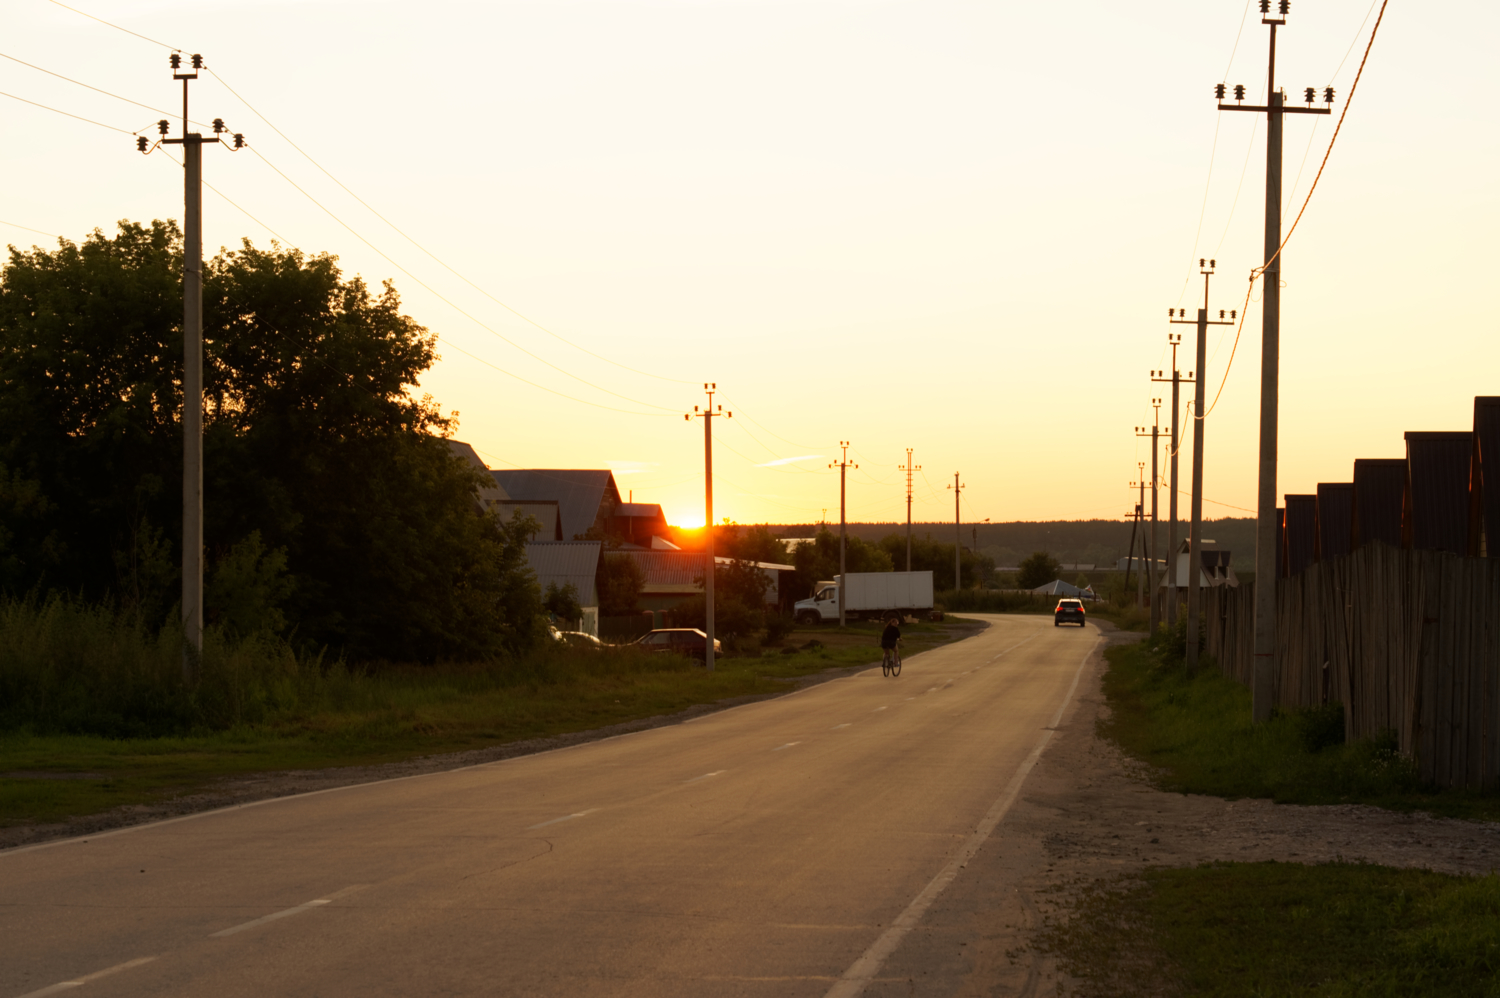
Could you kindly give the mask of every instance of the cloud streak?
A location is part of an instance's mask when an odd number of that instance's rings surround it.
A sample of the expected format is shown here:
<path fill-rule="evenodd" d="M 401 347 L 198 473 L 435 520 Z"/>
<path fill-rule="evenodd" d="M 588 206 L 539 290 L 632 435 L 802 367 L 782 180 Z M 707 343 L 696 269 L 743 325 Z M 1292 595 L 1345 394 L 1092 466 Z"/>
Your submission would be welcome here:
<path fill-rule="evenodd" d="M 810 454 L 812 455 L 806 455 L 776 459 L 756 466 L 758 467 L 774 467 L 811 459 L 821 459 L 823 455 Z"/>

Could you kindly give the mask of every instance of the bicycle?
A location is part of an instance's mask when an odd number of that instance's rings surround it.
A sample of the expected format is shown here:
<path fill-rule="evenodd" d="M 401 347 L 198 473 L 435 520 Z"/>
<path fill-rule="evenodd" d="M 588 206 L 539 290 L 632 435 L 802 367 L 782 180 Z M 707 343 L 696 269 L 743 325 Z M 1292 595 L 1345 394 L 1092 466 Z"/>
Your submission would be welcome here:
<path fill-rule="evenodd" d="M 882 676 L 899 676 L 901 671 L 901 660 L 899 646 L 893 648 L 883 649 L 882 668 Z"/>

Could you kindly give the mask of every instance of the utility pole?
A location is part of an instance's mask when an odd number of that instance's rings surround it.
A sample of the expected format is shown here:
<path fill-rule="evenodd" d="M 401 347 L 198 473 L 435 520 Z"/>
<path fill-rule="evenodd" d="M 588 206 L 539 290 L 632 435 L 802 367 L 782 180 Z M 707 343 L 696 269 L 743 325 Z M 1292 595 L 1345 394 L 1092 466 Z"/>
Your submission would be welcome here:
<path fill-rule="evenodd" d="M 960 484 L 960 474 L 956 472 L 954 476 L 955 480 L 953 484 L 946 487 L 953 490 L 955 498 L 955 592 L 961 588 L 961 531 L 960 494 L 967 486 Z"/>
<path fill-rule="evenodd" d="M 840 470 L 840 573 L 838 589 L 839 611 L 839 620 L 841 629 L 846 626 L 845 594 L 846 590 L 846 472 L 851 467 L 858 469 L 858 465 L 848 461 L 847 452 L 850 442 L 840 441 L 842 456 L 839 462 L 829 465 L 830 469 L 836 467 Z"/>
<path fill-rule="evenodd" d="M 704 383 L 704 389 L 708 396 L 708 405 L 702 409 L 694 405 L 694 414 L 685 414 L 685 420 L 690 420 L 695 414 L 703 418 L 705 450 L 705 628 L 706 635 L 705 664 L 707 671 L 715 671 L 715 594 L 714 585 L 716 572 L 713 499 L 712 445 L 711 425 L 715 414 L 732 419 L 732 411 L 725 413 L 721 405 L 715 407 L 713 397 L 716 392 L 716 383 Z"/>
<path fill-rule="evenodd" d="M 1144 527 L 1144 491 L 1145 487 L 1144 470 L 1144 462 L 1138 462 L 1138 479 L 1130 485 L 1139 489 L 1139 497 L 1135 509 L 1136 523 L 1141 529 L 1142 568 L 1137 572 L 1137 605 L 1139 609 L 1144 603 L 1146 570 L 1149 563 L 1149 554 L 1146 550 L 1147 545 Z M 1135 529 L 1133 535 L 1131 557 L 1134 558 L 1134 543 Z"/>
<path fill-rule="evenodd" d="M 1172 382 L 1171 420 L 1169 428 L 1170 442 L 1170 485 L 1169 506 L 1166 625 L 1169 630 L 1175 630 L 1179 603 L 1177 561 L 1178 500 L 1180 488 L 1178 470 L 1178 456 L 1180 448 L 1180 386 L 1183 381 L 1193 382 L 1197 374 L 1193 371 L 1188 372 L 1187 378 L 1182 378 L 1177 362 L 1177 351 L 1181 343 L 1181 334 L 1169 332 L 1168 341 L 1172 351 L 1172 375 L 1169 379 L 1160 370 L 1152 372 L 1152 382 Z"/>
<path fill-rule="evenodd" d="M 1244 85 L 1234 86 L 1235 104 L 1224 104 L 1226 87 L 1222 82 L 1214 88 L 1219 110 L 1265 112 L 1267 119 L 1263 295 L 1262 308 L 1263 316 L 1259 461 L 1257 507 L 1254 666 L 1252 689 L 1254 721 L 1270 720 L 1276 645 L 1276 554 L 1279 375 L 1279 316 L 1283 116 L 1287 114 L 1330 114 L 1334 96 L 1333 87 L 1324 87 L 1323 98 L 1328 107 L 1314 108 L 1315 89 L 1304 89 L 1305 108 L 1286 106 L 1286 95 L 1277 89 L 1275 78 L 1276 35 L 1289 10 L 1289 0 L 1278 0 L 1279 18 L 1271 17 L 1269 0 L 1260 0 L 1262 23 L 1270 28 L 1266 106 L 1243 106 Z M 1190 634 L 1189 656 L 1197 655 Z"/>
<path fill-rule="evenodd" d="M 907 448 L 907 463 L 898 467 L 901 471 L 905 472 L 906 478 L 907 533 L 906 542 L 906 571 L 911 572 L 911 560 L 912 540 L 911 531 L 912 523 L 911 514 L 913 495 L 913 473 L 921 471 L 921 466 L 915 466 L 912 462 L 913 448 Z"/>
<path fill-rule="evenodd" d="M 1159 413 L 1162 400 L 1155 397 L 1152 401 L 1154 412 L 1154 421 L 1149 433 L 1152 443 L 1152 469 L 1151 484 L 1152 492 L 1150 540 L 1146 563 L 1150 567 L 1151 581 L 1149 592 L 1150 604 L 1150 633 L 1155 634 L 1161 622 L 1158 578 L 1157 574 L 1158 536 L 1158 487 L 1159 483 L 1158 450 L 1159 436 L 1161 431 Z M 1136 427 L 1137 438 L 1147 436 L 1144 427 Z"/>
<path fill-rule="evenodd" d="M 1211 321 L 1208 317 L 1209 281 L 1216 267 L 1216 260 L 1200 260 L 1200 273 L 1204 278 L 1204 306 L 1198 309 L 1196 320 L 1186 320 L 1184 309 L 1176 309 L 1179 318 L 1168 318 L 1172 324 L 1191 324 L 1196 326 L 1196 376 L 1193 408 L 1194 428 L 1192 486 L 1190 512 L 1186 667 L 1190 673 L 1197 668 L 1200 620 L 1202 487 L 1203 483 L 1203 453 L 1206 424 L 1204 413 L 1206 349 L 1207 328 L 1211 325 L 1233 325 L 1238 311 L 1231 311 L 1226 321 L 1224 310 L 1219 310 L 1219 320 Z"/>
<path fill-rule="evenodd" d="M 201 191 L 202 187 L 202 144 L 219 142 L 226 128 L 222 119 L 213 119 L 213 138 L 189 131 L 189 82 L 197 78 L 197 70 L 204 68 L 201 54 L 190 55 L 192 72 L 180 73 L 182 56 L 175 52 L 168 56 L 174 79 L 182 81 L 182 138 L 168 138 L 170 123 L 166 120 L 158 121 L 159 141 L 152 146 L 144 135 L 137 137 L 137 151 L 148 155 L 157 145 L 178 144 L 183 145 L 185 182 L 183 286 L 183 350 L 184 354 L 182 423 L 184 438 L 183 475 L 183 525 L 181 559 L 181 611 L 184 630 L 182 665 L 184 680 L 193 681 L 201 661 L 203 625 L 203 388 Z M 232 150 L 244 147 L 243 135 L 234 132 Z"/>
<path fill-rule="evenodd" d="M 1141 510 L 1141 505 L 1137 503 L 1132 514 L 1128 514 L 1132 520 L 1132 533 L 1127 555 L 1127 568 L 1124 583 L 1124 590 L 1128 593 L 1135 554 L 1137 531 L 1140 522 Z M 1129 487 L 1136 487 L 1136 482 L 1131 482 Z"/>

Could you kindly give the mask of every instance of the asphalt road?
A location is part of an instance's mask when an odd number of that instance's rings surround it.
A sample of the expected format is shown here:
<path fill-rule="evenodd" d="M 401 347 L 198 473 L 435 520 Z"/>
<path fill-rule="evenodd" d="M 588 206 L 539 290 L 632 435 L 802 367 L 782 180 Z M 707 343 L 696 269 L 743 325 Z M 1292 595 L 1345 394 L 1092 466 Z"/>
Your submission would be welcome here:
<path fill-rule="evenodd" d="M 853 995 L 881 977 L 888 958 L 990 834 L 1046 742 L 1098 637 L 1096 628 L 1054 628 L 1047 617 L 988 617 L 993 626 L 978 636 L 913 657 L 899 678 L 883 678 L 879 669 L 681 724 L 452 772 L 327 791 L 0 853 L 0 998 L 68 992 L 86 998 L 120 995 L 755 995 Z"/>

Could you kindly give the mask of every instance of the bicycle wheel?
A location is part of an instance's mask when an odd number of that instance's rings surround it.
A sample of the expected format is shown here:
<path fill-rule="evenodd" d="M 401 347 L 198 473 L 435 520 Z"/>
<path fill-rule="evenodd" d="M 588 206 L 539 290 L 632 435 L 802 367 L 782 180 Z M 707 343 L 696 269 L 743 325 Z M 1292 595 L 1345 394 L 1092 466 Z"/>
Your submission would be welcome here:
<path fill-rule="evenodd" d="M 900 658 L 899 650 L 893 653 L 893 661 L 891 669 L 891 676 L 899 676 L 901 671 L 901 658 Z"/>
<path fill-rule="evenodd" d="M 883 655 L 882 664 L 882 672 L 883 676 L 890 676 L 891 665 L 890 660 L 888 655 Z"/>

